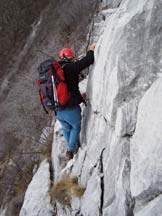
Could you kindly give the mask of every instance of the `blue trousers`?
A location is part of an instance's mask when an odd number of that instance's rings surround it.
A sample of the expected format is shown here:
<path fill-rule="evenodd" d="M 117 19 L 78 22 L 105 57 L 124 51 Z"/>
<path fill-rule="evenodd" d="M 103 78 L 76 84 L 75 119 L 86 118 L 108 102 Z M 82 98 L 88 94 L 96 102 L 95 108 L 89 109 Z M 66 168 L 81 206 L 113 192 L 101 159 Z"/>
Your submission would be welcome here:
<path fill-rule="evenodd" d="M 68 150 L 74 150 L 78 147 L 77 146 L 79 139 L 79 135 L 81 128 L 81 109 L 79 105 L 76 108 L 72 109 L 65 109 L 57 111 L 56 119 L 60 121 L 62 128 L 64 137 L 67 143 L 67 146 Z"/>

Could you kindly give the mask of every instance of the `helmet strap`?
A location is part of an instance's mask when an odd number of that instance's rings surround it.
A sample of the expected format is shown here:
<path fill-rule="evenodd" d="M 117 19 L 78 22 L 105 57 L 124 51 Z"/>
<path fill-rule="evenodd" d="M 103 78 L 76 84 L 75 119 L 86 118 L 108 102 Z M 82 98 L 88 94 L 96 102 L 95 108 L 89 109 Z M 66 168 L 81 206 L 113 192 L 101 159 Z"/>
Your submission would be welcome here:
<path fill-rule="evenodd" d="M 69 58 L 65 55 L 63 53 L 63 60 L 65 60 L 67 62 L 71 62 L 71 58 Z"/>

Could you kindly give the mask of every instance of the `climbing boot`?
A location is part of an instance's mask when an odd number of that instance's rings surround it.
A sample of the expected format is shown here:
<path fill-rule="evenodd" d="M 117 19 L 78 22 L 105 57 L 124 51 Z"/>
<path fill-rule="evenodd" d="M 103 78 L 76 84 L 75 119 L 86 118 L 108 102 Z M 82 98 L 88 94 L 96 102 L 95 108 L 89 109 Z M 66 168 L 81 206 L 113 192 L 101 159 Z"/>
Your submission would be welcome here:
<path fill-rule="evenodd" d="M 77 144 L 75 151 L 74 149 L 73 154 L 77 154 L 78 151 L 80 146 L 78 145 Z"/>
<path fill-rule="evenodd" d="M 66 160 L 71 160 L 73 157 L 74 151 L 67 150 L 66 153 Z"/>
<path fill-rule="evenodd" d="M 76 149 L 74 150 L 74 154 L 76 154 L 78 152 L 79 148 L 80 147 L 81 147 L 80 141 L 78 141 L 76 145 Z"/>

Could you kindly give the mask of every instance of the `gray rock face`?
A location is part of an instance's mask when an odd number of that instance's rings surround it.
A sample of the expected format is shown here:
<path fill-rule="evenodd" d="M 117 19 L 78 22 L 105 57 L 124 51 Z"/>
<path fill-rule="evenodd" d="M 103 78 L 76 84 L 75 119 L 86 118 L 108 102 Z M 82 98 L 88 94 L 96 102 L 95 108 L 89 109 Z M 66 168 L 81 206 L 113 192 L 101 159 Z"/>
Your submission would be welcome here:
<path fill-rule="evenodd" d="M 133 214 L 136 216 L 150 216 L 155 215 L 160 216 L 162 212 L 162 204 L 161 206 L 162 201 L 162 197 L 160 194 L 160 196 L 156 198 L 152 201 L 150 201 L 148 205 L 145 206 L 142 210 L 137 213 Z"/>
<path fill-rule="evenodd" d="M 101 24 L 97 31 L 96 26 L 94 38 L 98 40 L 95 52 L 95 64 L 89 76 L 87 87 L 87 93 L 89 100 L 89 105 L 83 111 L 83 116 L 81 136 L 81 147 L 73 159 L 67 163 L 64 159 L 66 148 L 63 138 L 61 134 L 59 124 L 55 128 L 55 134 L 52 155 L 55 181 L 62 175 L 67 174 L 78 177 L 80 185 L 84 187 L 85 191 L 82 197 L 73 199 L 70 207 L 64 207 L 56 203 L 57 214 L 64 216 L 148 216 L 162 216 L 162 161 L 161 157 L 162 153 L 162 87 L 161 69 L 162 37 L 161 25 L 162 15 L 162 0 L 136 0 L 110 1 L 104 1 L 107 6 L 116 7 L 120 4 L 119 8 L 104 10 L 105 21 L 101 19 Z M 27 215 L 34 216 L 35 212 L 30 214 L 29 208 L 36 212 L 35 207 L 26 199 L 20 215 Z M 42 215 L 50 215 L 49 209 L 45 208 L 43 202 L 41 210 Z M 46 194 L 49 184 L 48 180 L 43 180 L 46 185 L 45 196 L 45 202 L 49 202 Z M 44 164 L 40 170 L 44 169 L 48 179 L 47 164 Z M 36 190 L 30 186 L 26 195 L 31 193 L 29 189 Z M 23 208 L 28 210 L 28 214 L 23 213 Z"/>
<path fill-rule="evenodd" d="M 6 209 L 0 209 L 0 216 L 5 216 L 6 214 Z"/>
<path fill-rule="evenodd" d="M 162 104 L 162 93 L 161 95 L 162 87 L 162 77 L 156 81 L 146 93 L 142 99 L 139 105 L 138 116 L 136 130 L 131 143 L 131 160 L 132 164 L 131 179 L 131 190 L 132 194 L 136 199 L 137 206 L 136 210 L 140 209 L 143 204 L 147 204 L 151 212 L 149 213 L 146 207 L 140 212 L 136 215 L 154 215 L 158 215 L 162 214 L 161 204 L 159 205 L 161 198 L 160 194 L 162 193 L 162 156 L 161 158 L 162 150 L 162 132 L 161 134 L 162 126 L 162 114 L 161 110 Z M 153 200 L 150 204 L 149 205 L 150 200 Z M 159 199 L 157 198 L 155 198 L 159 195 Z"/>
<path fill-rule="evenodd" d="M 19 215 L 22 216 L 38 216 L 36 215 L 43 216 L 52 216 L 53 214 L 53 208 L 50 203 L 50 198 L 48 192 L 49 192 L 50 184 L 50 179 L 49 164 L 46 160 L 42 162 L 38 170 L 34 176 L 30 184 L 29 185 L 25 195 L 24 202 L 21 210 Z"/>
<path fill-rule="evenodd" d="M 133 135 L 134 131 L 135 131 L 137 115 L 138 104 L 138 100 L 133 100 L 128 103 L 123 104 L 119 109 L 118 107 L 116 121 L 115 126 L 115 130 L 116 136 L 118 136 L 122 137 L 126 135 L 129 136 Z"/>
<path fill-rule="evenodd" d="M 159 74 L 161 74 L 162 33 L 161 29 L 162 11 L 162 0 L 158 1 L 152 0 L 148 1 L 144 0 L 126 0 L 122 1 L 104 1 L 104 3 L 116 8 L 120 3 L 120 7 L 116 9 L 104 11 L 105 22 L 101 21 L 102 28 L 98 29 L 103 33 L 99 38 L 95 52 L 95 65 L 89 76 L 87 87 L 87 92 L 89 100 L 89 105 L 84 111 L 82 126 L 81 140 L 82 145 L 77 155 L 67 165 L 62 172 L 62 165 L 54 161 L 54 167 L 56 180 L 63 173 L 69 173 L 78 176 L 80 184 L 86 188 L 84 195 L 80 200 L 74 198 L 70 209 L 64 209 L 58 204 L 58 214 L 62 215 L 107 216 L 143 216 L 147 215 L 152 216 L 160 216 L 162 212 L 160 203 L 162 188 L 161 184 L 162 180 L 162 163 L 161 159 L 162 147 L 162 117 L 161 113 L 162 101 L 161 94 L 162 90 L 161 79 L 156 81 Z M 54 148 L 60 154 L 58 145 L 60 141 L 54 141 Z M 53 152 L 53 157 L 58 158 Z"/>
<path fill-rule="evenodd" d="M 114 8 L 119 7 L 119 6 L 122 1 L 123 0 L 103 0 L 103 4 L 107 6 L 108 7 L 113 7 Z"/>
<path fill-rule="evenodd" d="M 99 166 L 95 168 L 92 174 L 88 180 L 87 183 L 87 188 L 81 201 L 81 208 L 80 213 L 81 211 L 83 215 L 91 215 L 98 216 L 100 214 L 101 210 L 101 192 L 102 194 L 101 185 L 101 179 L 100 175 L 101 175 L 100 171 L 100 167 Z M 87 207 L 88 205 L 88 209 Z"/>

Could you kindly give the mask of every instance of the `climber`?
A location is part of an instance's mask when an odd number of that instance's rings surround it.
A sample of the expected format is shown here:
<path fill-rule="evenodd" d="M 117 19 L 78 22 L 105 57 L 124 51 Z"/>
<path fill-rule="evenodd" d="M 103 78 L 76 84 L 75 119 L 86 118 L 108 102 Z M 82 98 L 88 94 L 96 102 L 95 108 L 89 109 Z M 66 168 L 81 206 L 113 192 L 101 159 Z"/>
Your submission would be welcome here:
<path fill-rule="evenodd" d="M 84 57 L 80 60 L 76 60 L 75 57 L 75 53 L 69 48 L 63 48 L 59 53 L 59 57 L 60 59 L 59 64 L 62 65 L 66 82 L 67 82 L 68 89 L 71 93 L 72 97 L 69 104 L 66 108 L 59 110 L 56 113 L 56 118 L 61 124 L 63 132 L 64 137 L 67 143 L 66 159 L 68 160 L 72 159 L 74 155 L 77 151 L 79 147 L 79 135 L 81 128 L 81 109 L 79 105 L 80 103 L 84 102 L 84 99 L 80 93 L 78 83 L 79 85 L 79 75 L 81 71 L 93 64 L 94 60 L 94 54 L 95 44 L 92 44 L 89 48 L 89 49 L 85 57 Z"/>

